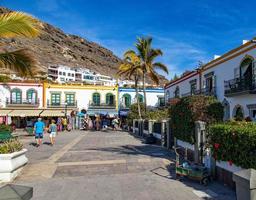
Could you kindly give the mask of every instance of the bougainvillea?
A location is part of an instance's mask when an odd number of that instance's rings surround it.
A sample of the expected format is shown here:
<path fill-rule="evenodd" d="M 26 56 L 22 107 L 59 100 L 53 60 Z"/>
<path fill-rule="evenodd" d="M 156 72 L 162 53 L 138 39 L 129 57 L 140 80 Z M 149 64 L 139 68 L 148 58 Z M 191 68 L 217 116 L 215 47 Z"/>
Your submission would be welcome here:
<path fill-rule="evenodd" d="M 182 98 L 176 104 L 171 106 L 170 110 L 171 126 L 174 136 L 178 139 L 194 144 L 195 140 L 194 132 L 195 128 L 195 121 L 201 120 L 209 124 L 216 122 L 222 121 L 223 117 L 223 107 L 220 102 L 217 101 L 216 98 L 208 96 L 196 95 L 198 96 L 193 96 Z"/>
<path fill-rule="evenodd" d="M 223 123 L 210 125 L 208 132 L 208 141 L 212 149 L 213 155 L 216 160 L 227 161 L 230 166 L 234 163 L 235 165 L 240 166 L 244 168 L 256 168 L 256 124 L 252 122 L 229 122 L 227 123 Z"/>

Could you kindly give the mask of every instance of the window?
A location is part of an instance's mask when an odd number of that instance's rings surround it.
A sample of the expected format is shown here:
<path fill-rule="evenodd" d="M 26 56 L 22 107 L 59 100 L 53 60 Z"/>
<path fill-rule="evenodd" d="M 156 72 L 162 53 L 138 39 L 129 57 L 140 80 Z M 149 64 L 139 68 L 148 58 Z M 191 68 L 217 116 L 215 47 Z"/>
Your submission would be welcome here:
<path fill-rule="evenodd" d="M 138 95 L 138 99 L 140 103 L 144 102 L 144 100 L 143 95 L 139 94 Z M 135 97 L 137 101 L 137 96 L 135 96 Z"/>
<path fill-rule="evenodd" d="M 179 86 L 177 86 L 174 92 L 174 94 L 175 98 L 179 98 L 180 97 L 180 93 Z"/>
<path fill-rule="evenodd" d="M 70 72 L 69 74 L 68 72 L 68 76 L 71 76 Z"/>
<path fill-rule="evenodd" d="M 66 102 L 68 106 L 74 106 L 75 104 L 75 94 L 66 94 Z"/>
<path fill-rule="evenodd" d="M 165 101 L 164 97 L 158 97 L 159 106 L 161 106 L 159 107 L 165 106 Z"/>
<path fill-rule="evenodd" d="M 63 72 L 63 76 L 66 76 L 66 72 Z"/>
<path fill-rule="evenodd" d="M 100 94 L 98 93 L 94 93 L 93 96 L 93 104 L 98 105 L 100 105 Z"/>
<path fill-rule="evenodd" d="M 11 103 L 17 104 L 21 104 L 22 102 L 22 91 L 20 89 L 16 88 L 12 90 L 11 91 Z"/>
<path fill-rule="evenodd" d="M 166 99 L 167 101 L 170 97 L 170 92 L 168 90 L 166 93 Z"/>
<path fill-rule="evenodd" d="M 37 93 L 35 89 L 29 89 L 27 92 L 27 101 L 30 103 L 37 103 Z"/>
<path fill-rule="evenodd" d="M 60 78 L 61 81 L 65 81 L 65 78 Z"/>
<path fill-rule="evenodd" d="M 190 87 L 191 95 L 192 95 L 196 93 L 196 89 L 197 87 L 196 82 L 192 82 L 190 83 Z"/>
<path fill-rule="evenodd" d="M 126 108 L 130 107 L 131 103 L 131 96 L 128 94 L 124 94 L 123 97 L 123 101 L 124 105 Z"/>
<path fill-rule="evenodd" d="M 107 94 L 106 95 L 106 104 L 109 105 L 114 105 L 114 95 L 110 93 L 109 93 Z"/>
<path fill-rule="evenodd" d="M 72 74 L 72 77 L 74 77 L 74 74 Z"/>
<path fill-rule="evenodd" d="M 61 94 L 59 93 L 52 93 L 51 96 L 51 105 L 60 105 L 60 100 Z"/>
<path fill-rule="evenodd" d="M 62 72 L 60 70 L 59 75 L 62 75 Z"/>

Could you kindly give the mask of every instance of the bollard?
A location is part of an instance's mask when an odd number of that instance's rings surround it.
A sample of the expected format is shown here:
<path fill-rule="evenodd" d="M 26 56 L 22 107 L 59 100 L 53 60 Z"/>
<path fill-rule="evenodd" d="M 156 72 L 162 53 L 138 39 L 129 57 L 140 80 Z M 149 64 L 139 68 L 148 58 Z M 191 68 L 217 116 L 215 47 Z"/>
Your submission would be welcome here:
<path fill-rule="evenodd" d="M 234 173 L 233 176 L 233 180 L 236 184 L 236 192 L 237 200 L 255 200 L 256 198 L 256 170 L 252 169 L 245 169 L 247 170 L 242 170 Z"/>
<path fill-rule="evenodd" d="M 195 140 L 196 138 L 195 147 L 194 158 L 196 163 L 202 163 L 203 159 L 203 151 L 205 140 L 205 131 L 206 123 L 201 121 L 196 121 L 195 124 Z"/>
<path fill-rule="evenodd" d="M 167 147 L 167 132 L 166 128 L 167 120 L 162 120 L 161 123 L 161 146 L 166 147 Z"/>

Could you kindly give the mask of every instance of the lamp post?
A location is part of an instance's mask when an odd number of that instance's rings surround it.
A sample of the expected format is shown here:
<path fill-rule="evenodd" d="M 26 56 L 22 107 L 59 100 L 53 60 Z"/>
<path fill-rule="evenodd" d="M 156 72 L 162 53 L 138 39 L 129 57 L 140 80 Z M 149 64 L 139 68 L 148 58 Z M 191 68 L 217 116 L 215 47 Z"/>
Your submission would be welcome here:
<path fill-rule="evenodd" d="M 65 119 L 67 116 L 67 106 L 68 104 L 66 100 L 64 104 L 65 106 Z"/>

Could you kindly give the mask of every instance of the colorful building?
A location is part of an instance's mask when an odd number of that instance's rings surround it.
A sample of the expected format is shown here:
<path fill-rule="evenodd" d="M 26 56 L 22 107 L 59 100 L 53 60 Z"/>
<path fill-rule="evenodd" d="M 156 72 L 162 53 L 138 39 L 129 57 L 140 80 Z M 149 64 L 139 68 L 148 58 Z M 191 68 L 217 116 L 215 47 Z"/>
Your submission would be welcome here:
<path fill-rule="evenodd" d="M 249 117 L 255 121 L 256 117 L 256 45 L 254 41 L 248 41 L 240 46 L 205 64 L 201 68 L 185 74 L 176 80 L 172 81 L 165 86 L 165 95 L 166 103 L 172 103 L 177 97 L 181 97 L 200 94 L 216 96 L 224 107 L 224 120 L 234 118 L 238 113 L 242 114 L 244 118 Z"/>

